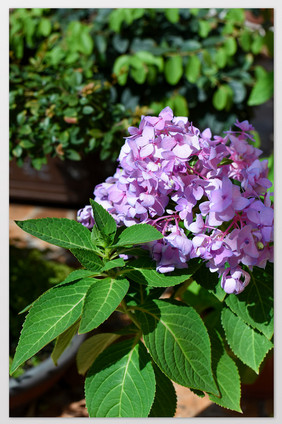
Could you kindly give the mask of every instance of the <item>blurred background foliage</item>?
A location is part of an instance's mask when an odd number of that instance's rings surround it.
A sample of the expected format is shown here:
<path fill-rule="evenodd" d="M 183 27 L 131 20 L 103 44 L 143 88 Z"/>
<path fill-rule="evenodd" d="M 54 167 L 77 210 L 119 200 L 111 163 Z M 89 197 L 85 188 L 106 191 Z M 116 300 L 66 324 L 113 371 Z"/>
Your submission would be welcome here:
<path fill-rule="evenodd" d="M 32 9 L 12 9 L 10 15 L 10 159 L 16 158 L 17 164 L 22 167 L 25 157 L 29 158 L 33 167 L 39 169 L 47 161 L 46 156 L 57 156 L 62 159 L 79 160 L 89 153 L 98 152 L 101 160 L 116 159 L 124 137 L 128 135 L 127 126 L 138 125 L 142 114 L 158 114 L 163 107 L 170 105 L 175 114 L 188 116 L 195 125 L 202 129 L 210 127 L 215 134 L 227 130 L 237 120 L 252 119 L 253 107 L 267 102 L 273 95 L 273 71 L 264 69 L 259 60 L 263 56 L 273 59 L 273 9 L 252 9 L 252 16 L 257 17 L 259 24 L 253 24 L 245 19 L 249 9 L 41 9 Z"/>

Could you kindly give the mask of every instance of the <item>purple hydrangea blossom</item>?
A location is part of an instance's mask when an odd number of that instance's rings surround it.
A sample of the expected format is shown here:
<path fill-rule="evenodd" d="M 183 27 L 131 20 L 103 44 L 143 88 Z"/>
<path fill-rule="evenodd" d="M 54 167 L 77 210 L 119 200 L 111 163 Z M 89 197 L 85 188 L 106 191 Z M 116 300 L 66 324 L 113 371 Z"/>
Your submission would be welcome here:
<path fill-rule="evenodd" d="M 204 261 L 211 272 L 216 272 L 222 277 L 221 284 L 226 293 L 240 293 L 249 282 L 249 275 L 241 266 L 246 266 L 251 270 L 253 266 L 264 267 L 268 261 L 273 261 L 273 206 L 269 199 L 269 189 L 272 183 L 267 179 L 268 171 L 267 161 L 258 160 L 262 152 L 249 143 L 254 137 L 248 132 L 254 129 L 248 121 L 235 122 L 236 130 L 226 132 L 226 136 L 212 135 L 209 128 L 201 131 L 190 123 L 187 117 L 174 117 L 171 109 L 167 107 L 157 116 L 142 116 L 139 128 L 129 127 L 129 135 L 126 139 L 118 159 L 119 165 L 114 175 L 95 187 L 94 199 L 110 212 L 119 226 L 128 226 L 138 223 L 150 223 L 163 233 L 164 239 L 148 244 L 152 257 L 157 263 L 157 270 L 162 273 L 170 272 L 177 268 L 188 268 L 190 259 L 198 257 Z M 78 212 L 78 220 L 89 229 L 94 225 L 91 207 L 87 206 Z M 179 221 L 183 222 L 184 229 L 179 227 Z"/>

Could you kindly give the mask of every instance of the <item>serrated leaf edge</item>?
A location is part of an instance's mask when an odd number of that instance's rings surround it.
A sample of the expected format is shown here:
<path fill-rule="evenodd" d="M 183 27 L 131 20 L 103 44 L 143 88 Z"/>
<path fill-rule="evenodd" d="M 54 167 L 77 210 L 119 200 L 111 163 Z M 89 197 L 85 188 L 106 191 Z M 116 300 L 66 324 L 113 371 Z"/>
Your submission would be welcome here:
<path fill-rule="evenodd" d="M 255 371 L 258 376 L 259 374 L 259 369 L 268 352 L 272 349 L 273 349 L 273 346 L 268 349 L 265 354 L 258 366 L 257 370 L 256 370 L 253 368 L 242 359 L 241 357 L 239 358 L 235 352 L 234 351 L 229 342 L 227 337 L 225 328 L 223 324 L 222 316 L 222 312 L 221 313 L 221 318 L 220 316 L 221 321 L 221 325 L 222 325 L 227 343 L 232 351 L 236 357 L 240 359 L 243 363 L 249 367 L 254 371 Z M 242 320 L 251 330 L 256 331 L 256 329 L 254 329 L 249 325 L 244 322 L 241 317 L 239 317 L 235 314 L 237 318 L 238 318 Z M 222 311 L 224 310 L 224 308 L 223 307 Z M 234 313 L 233 311 L 230 312 Z M 266 339 L 268 340 L 267 337 Z"/>

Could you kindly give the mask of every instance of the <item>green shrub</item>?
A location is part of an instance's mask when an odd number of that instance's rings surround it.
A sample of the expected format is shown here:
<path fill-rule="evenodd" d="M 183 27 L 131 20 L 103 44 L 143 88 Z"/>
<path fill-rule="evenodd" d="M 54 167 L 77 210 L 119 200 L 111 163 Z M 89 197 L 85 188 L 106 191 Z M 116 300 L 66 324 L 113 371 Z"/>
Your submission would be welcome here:
<path fill-rule="evenodd" d="M 273 33 L 270 20 L 270 9 L 252 9 L 264 17 L 263 23 L 259 28 L 246 25 L 244 9 L 121 9 L 15 9 L 11 12 L 10 25 L 10 158 L 16 157 L 18 165 L 22 165 L 24 157 L 29 156 L 33 166 L 39 169 L 46 160 L 46 155 L 77 160 L 90 152 L 99 152 L 102 160 L 109 158 L 116 159 L 128 126 L 139 122 L 141 115 L 147 113 L 155 114 L 168 105 L 172 107 L 176 115 L 188 115 L 199 127 L 209 127 L 217 133 L 227 130 L 236 119 L 250 119 L 253 106 L 266 102 L 273 95 L 273 73 L 267 71 L 256 63 L 256 59 L 263 53 L 273 57 Z"/>
<path fill-rule="evenodd" d="M 24 248 L 20 248 L 10 244 L 10 313 L 9 317 L 10 323 L 10 332 L 9 336 L 10 342 L 10 361 L 14 354 L 16 346 L 25 317 L 24 314 L 19 315 L 20 312 L 34 301 L 42 292 L 42 290 L 47 290 L 62 281 L 74 269 L 64 264 L 51 260 L 47 260 L 46 256 L 49 250 L 41 251 L 37 249 Z M 38 357 L 32 357 L 26 366 L 34 366 L 38 364 L 40 360 Z M 53 348 L 49 346 L 45 350 L 40 358 L 43 359 L 50 354 Z M 24 371 L 23 366 L 16 376 L 21 375 Z"/>

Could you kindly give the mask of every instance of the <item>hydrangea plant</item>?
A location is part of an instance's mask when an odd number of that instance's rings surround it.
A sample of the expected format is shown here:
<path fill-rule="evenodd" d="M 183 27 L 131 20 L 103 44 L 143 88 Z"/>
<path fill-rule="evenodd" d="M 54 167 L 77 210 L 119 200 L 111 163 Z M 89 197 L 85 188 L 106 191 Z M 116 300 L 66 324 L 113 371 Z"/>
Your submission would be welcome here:
<path fill-rule="evenodd" d="M 131 127 L 118 159 L 119 163 L 115 175 L 96 187 L 89 205 L 78 211 L 78 221 L 55 218 L 35 219 L 17 222 L 22 229 L 48 242 L 69 249 L 84 267 L 72 272 L 63 282 L 46 292 L 31 305 L 22 330 L 11 372 L 53 339 L 58 338 L 52 355 L 55 362 L 75 333 L 87 333 L 98 327 L 115 311 L 127 315 L 130 320 L 126 327 L 114 332 L 91 335 L 81 346 L 77 358 L 79 373 L 86 374 L 85 385 L 86 406 L 90 417 L 157 417 L 174 415 L 177 401 L 172 381 L 189 388 L 200 397 L 207 393 L 212 401 L 226 408 L 241 412 L 240 374 L 243 368 L 259 373 L 263 361 L 273 346 L 273 204 L 270 198 L 267 160 L 259 160 L 261 151 L 253 146 L 252 126 L 247 121 L 239 122 L 223 136 L 212 135 L 209 128 L 201 132 L 185 117 L 174 117 L 171 109 L 167 107 L 157 116 L 142 116 L 139 128 Z"/>

